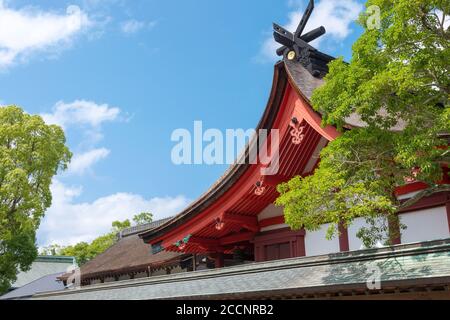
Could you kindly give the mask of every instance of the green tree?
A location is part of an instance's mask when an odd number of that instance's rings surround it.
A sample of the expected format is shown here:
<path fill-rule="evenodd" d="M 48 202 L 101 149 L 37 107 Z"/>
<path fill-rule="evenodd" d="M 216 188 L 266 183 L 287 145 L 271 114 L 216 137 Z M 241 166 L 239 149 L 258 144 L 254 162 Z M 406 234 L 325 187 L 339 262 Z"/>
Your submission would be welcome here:
<path fill-rule="evenodd" d="M 63 247 L 57 244 L 55 244 L 42 248 L 39 254 L 43 256 L 55 256 L 60 255 L 60 253 L 63 248 Z"/>
<path fill-rule="evenodd" d="M 133 220 L 136 225 L 143 225 L 149 223 L 151 223 L 153 220 L 153 214 L 148 212 L 143 212 L 139 214 L 138 214 L 133 217 Z"/>
<path fill-rule="evenodd" d="M 117 233 L 123 230 L 124 229 L 131 227 L 131 224 L 129 220 L 128 219 L 121 222 L 122 221 L 116 221 L 112 222 L 112 233 Z"/>
<path fill-rule="evenodd" d="M 53 176 L 60 170 L 66 169 L 71 157 L 71 153 L 67 147 L 64 132 L 60 127 L 53 125 L 46 125 L 40 116 L 28 114 L 18 107 L 14 106 L 0 107 L 0 293 L 8 289 L 15 280 L 18 272 L 28 270 L 37 255 L 36 240 L 36 231 L 46 210 L 51 204 L 52 199 L 50 187 Z"/>
<path fill-rule="evenodd" d="M 442 179 L 443 172 L 441 167 L 449 164 L 448 137 L 450 130 L 450 113 L 449 102 L 450 86 L 449 69 L 450 53 L 449 49 L 450 31 L 444 26 L 448 22 L 450 2 L 434 0 L 369 0 L 365 6 L 378 6 L 381 14 L 379 28 L 369 28 L 374 17 L 364 13 L 358 21 L 366 29 L 354 45 L 351 63 L 345 63 L 342 58 L 329 63 L 330 71 L 323 86 L 315 91 L 312 98 L 313 107 L 323 115 L 323 124 L 333 124 L 342 132 L 342 136 L 329 144 L 322 152 L 320 165 L 313 175 L 305 178 L 297 177 L 285 184 L 279 186 L 280 196 L 275 203 L 284 206 L 287 223 L 295 229 L 304 227 L 308 230 L 316 230 L 324 223 L 331 223 L 328 233 L 328 239 L 336 235 L 339 223 L 349 226 L 356 217 L 365 217 L 371 227 L 361 229 L 358 235 L 368 247 L 380 239 L 388 243 L 398 234 L 391 233 L 391 237 L 382 236 L 388 229 L 389 221 L 398 222 L 395 212 L 430 194 L 450 189 L 448 184 L 435 184 Z M 407 177 L 426 182 L 429 188 L 402 204 L 395 196 L 395 188 L 405 183 Z M 345 122 L 350 115 L 359 117 L 366 125 L 362 128 L 347 128 Z"/>

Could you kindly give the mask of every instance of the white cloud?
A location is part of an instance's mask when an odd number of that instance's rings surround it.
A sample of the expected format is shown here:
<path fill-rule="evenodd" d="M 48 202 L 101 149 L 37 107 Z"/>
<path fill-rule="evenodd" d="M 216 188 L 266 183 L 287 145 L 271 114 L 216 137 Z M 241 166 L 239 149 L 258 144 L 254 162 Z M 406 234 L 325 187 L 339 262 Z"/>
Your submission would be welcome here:
<path fill-rule="evenodd" d="M 112 107 L 106 104 L 98 104 L 91 101 L 81 100 L 77 100 L 71 103 L 58 102 L 53 108 L 53 112 L 49 114 L 41 114 L 47 124 L 56 124 L 65 128 L 72 125 L 86 125 L 95 128 L 99 127 L 102 123 L 116 120 L 120 113 L 120 108 Z"/>
<path fill-rule="evenodd" d="M 95 164 L 101 160 L 106 158 L 110 154 L 110 150 L 103 148 L 95 149 L 84 153 L 79 154 L 75 154 L 72 159 L 68 169 L 68 173 L 71 174 L 82 175 L 88 170 Z"/>
<path fill-rule="evenodd" d="M 55 124 L 59 125 L 65 129 L 72 127 L 77 130 L 77 136 L 80 137 L 79 145 L 74 156 L 69 166 L 68 175 L 82 175 L 88 171 L 95 164 L 109 155 L 110 151 L 105 148 L 97 148 L 97 144 L 103 137 L 102 128 L 102 124 L 114 121 L 119 118 L 121 112 L 120 108 L 112 107 L 106 104 L 98 104 L 91 101 L 79 100 L 70 103 L 60 102 L 56 103 L 51 113 L 40 114 L 47 124 Z M 66 130 L 66 134 L 70 131 Z"/>
<path fill-rule="evenodd" d="M 121 24 L 121 28 L 122 32 L 126 34 L 130 34 L 135 33 L 139 31 L 143 28 L 144 28 L 145 24 L 144 22 L 135 20 L 130 20 L 126 21 Z"/>
<path fill-rule="evenodd" d="M 34 53 L 51 50 L 58 52 L 69 44 L 73 37 L 93 24 L 86 13 L 76 6 L 68 6 L 65 14 L 59 14 L 28 7 L 20 9 L 14 9 L 8 8 L 3 0 L 0 0 L 0 68 L 4 68 L 24 59 Z"/>
<path fill-rule="evenodd" d="M 72 245 L 82 241 L 91 241 L 97 237 L 110 231 L 112 222 L 116 220 L 122 221 L 126 219 L 130 219 L 136 214 L 144 211 L 154 213 L 154 220 L 165 218 L 176 214 L 189 204 L 189 200 L 183 196 L 146 199 L 140 195 L 128 193 L 118 193 L 100 198 L 92 202 L 76 202 L 76 198 L 82 194 L 82 189 L 77 187 L 75 188 L 66 186 L 56 179 L 53 182 L 51 189 L 53 197 L 53 203 L 42 222 L 38 234 L 38 242 L 41 247 L 51 245 L 49 244 Z"/>
<path fill-rule="evenodd" d="M 325 35 L 310 43 L 320 49 L 321 41 L 325 39 L 330 39 L 336 41 L 340 41 L 348 37 L 352 31 L 350 25 L 358 18 L 359 14 L 363 9 L 363 5 L 356 0 L 322 0 L 317 3 L 305 29 L 305 33 L 321 26 L 325 27 L 327 31 Z M 270 62 L 277 60 L 276 49 L 281 46 L 273 40 L 271 32 L 265 41 L 264 41 L 259 54 L 256 59 L 257 61 Z M 284 27 L 291 32 L 295 31 L 303 15 L 306 5 L 299 7 L 299 0 L 288 0 L 289 7 L 296 7 L 294 11 L 290 12 L 288 16 L 288 22 Z M 304 0 L 301 4 L 304 4 L 308 1 Z"/>
<path fill-rule="evenodd" d="M 149 23 L 132 19 L 122 22 L 121 27 L 121 31 L 125 34 L 133 34 L 138 32 L 145 28 L 152 28 L 156 25 L 156 21 L 149 22 Z"/>

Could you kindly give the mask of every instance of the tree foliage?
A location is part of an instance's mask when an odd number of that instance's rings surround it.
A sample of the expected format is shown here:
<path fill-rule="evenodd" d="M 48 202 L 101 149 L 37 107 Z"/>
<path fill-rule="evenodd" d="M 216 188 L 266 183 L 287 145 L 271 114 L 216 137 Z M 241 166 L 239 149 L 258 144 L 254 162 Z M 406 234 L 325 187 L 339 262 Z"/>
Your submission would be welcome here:
<path fill-rule="evenodd" d="M 149 223 L 151 223 L 153 220 L 153 214 L 148 212 L 141 212 L 133 217 L 133 220 L 136 225 L 143 225 Z"/>
<path fill-rule="evenodd" d="M 343 134 L 322 151 L 320 165 L 313 175 L 305 178 L 298 177 L 279 187 L 280 195 L 276 203 L 285 207 L 286 221 L 294 228 L 319 229 L 321 224 L 331 223 L 328 233 L 329 238 L 337 234 L 339 222 L 348 227 L 357 217 L 365 217 L 371 227 L 361 229 L 358 235 L 368 247 L 382 239 L 387 242 L 398 235 L 385 236 L 389 220 L 396 219 L 395 213 L 400 209 L 429 194 L 450 189 L 448 185 L 435 183 L 442 180 L 442 167 L 449 164 L 448 135 L 450 131 L 450 112 L 449 103 L 450 85 L 449 68 L 450 54 L 449 49 L 450 31 L 445 26 L 449 20 L 450 6 L 449 1 L 423 0 L 369 0 L 366 6 L 379 6 L 381 15 L 380 28 L 373 29 L 367 28 L 368 14 L 362 14 L 358 22 L 366 29 L 354 45 L 351 63 L 346 63 L 340 58 L 330 63 L 324 85 L 315 91 L 312 98 L 313 107 L 323 115 L 323 124 L 335 125 Z M 395 188 L 405 183 L 405 178 L 413 178 L 427 183 L 430 187 L 406 203 L 401 203 L 395 196 Z M 364 121 L 364 126 L 349 129 L 346 125 L 348 117 Z"/>
<path fill-rule="evenodd" d="M 0 108 L 0 293 L 6 291 L 15 280 L 18 272 L 28 270 L 37 254 L 36 243 L 36 232 L 45 211 L 51 204 L 52 198 L 50 190 L 50 186 L 53 176 L 57 174 L 59 169 L 66 169 L 71 157 L 71 153 L 67 147 L 64 132 L 60 127 L 53 125 L 46 125 L 40 116 L 27 114 L 17 106 L 9 106 Z"/>

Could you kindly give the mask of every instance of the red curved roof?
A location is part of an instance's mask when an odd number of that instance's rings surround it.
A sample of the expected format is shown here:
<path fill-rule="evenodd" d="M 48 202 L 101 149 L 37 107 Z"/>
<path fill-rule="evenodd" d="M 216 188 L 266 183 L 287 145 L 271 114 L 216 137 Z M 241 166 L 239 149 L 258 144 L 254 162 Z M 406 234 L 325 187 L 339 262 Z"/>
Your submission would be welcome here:
<path fill-rule="evenodd" d="M 181 213 L 171 220 L 155 229 L 140 235 L 145 241 L 152 244 L 161 243 L 163 248 L 168 251 L 179 251 L 175 244 L 186 237 L 191 237 L 186 247 L 182 251 L 193 253 L 208 251 L 208 247 L 220 247 L 226 250 L 228 245 L 250 239 L 257 231 L 257 225 L 256 216 L 265 208 L 275 200 L 278 195 L 276 188 L 277 184 L 297 175 L 308 175 L 319 159 L 311 159 L 321 140 L 325 139 L 329 141 L 336 138 L 339 134 L 334 127 L 329 126 L 324 129 L 321 125 L 321 116 L 311 108 L 309 101 L 313 90 L 322 84 L 322 80 L 314 77 L 303 67 L 297 63 L 281 61 L 275 65 L 273 84 L 268 103 L 261 120 L 256 129 L 278 129 L 280 138 L 279 150 L 280 154 L 280 167 L 277 175 L 265 177 L 261 175 L 262 164 L 234 164 L 227 171 L 208 191 Z M 292 130 L 291 124 L 294 117 L 298 120 L 298 126 L 303 128 L 304 139 L 300 144 L 293 143 Z M 215 228 L 216 219 L 224 219 L 225 216 L 228 222 L 221 231 Z M 265 189 L 263 195 L 255 195 L 257 181 L 263 181 Z M 244 156 L 248 156 L 252 147 L 252 142 L 245 150 Z M 265 142 L 270 144 L 270 138 Z M 311 168 L 311 161 L 315 162 Z"/>

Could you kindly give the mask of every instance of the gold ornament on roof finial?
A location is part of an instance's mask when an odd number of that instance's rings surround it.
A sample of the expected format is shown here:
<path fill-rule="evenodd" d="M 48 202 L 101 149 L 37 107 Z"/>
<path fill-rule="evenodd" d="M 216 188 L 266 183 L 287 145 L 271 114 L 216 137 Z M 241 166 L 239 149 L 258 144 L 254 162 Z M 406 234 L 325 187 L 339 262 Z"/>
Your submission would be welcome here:
<path fill-rule="evenodd" d="M 290 51 L 287 56 L 288 59 L 290 60 L 294 60 L 296 56 L 295 51 Z"/>
<path fill-rule="evenodd" d="M 283 27 L 275 23 L 273 25 L 274 32 L 273 35 L 276 42 L 281 44 L 282 46 L 276 50 L 278 56 L 283 56 L 286 60 L 299 62 L 304 67 L 315 77 L 323 78 L 328 71 L 328 63 L 334 59 L 334 58 L 319 51 L 310 45 L 311 42 L 325 34 L 327 30 L 322 26 L 317 28 L 307 33 L 303 33 L 307 23 L 311 16 L 314 9 L 314 0 L 309 0 L 309 4 L 295 32 L 291 32 Z"/>

